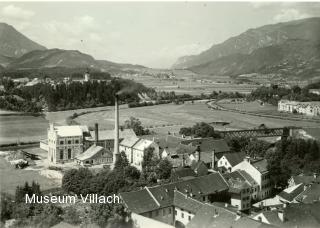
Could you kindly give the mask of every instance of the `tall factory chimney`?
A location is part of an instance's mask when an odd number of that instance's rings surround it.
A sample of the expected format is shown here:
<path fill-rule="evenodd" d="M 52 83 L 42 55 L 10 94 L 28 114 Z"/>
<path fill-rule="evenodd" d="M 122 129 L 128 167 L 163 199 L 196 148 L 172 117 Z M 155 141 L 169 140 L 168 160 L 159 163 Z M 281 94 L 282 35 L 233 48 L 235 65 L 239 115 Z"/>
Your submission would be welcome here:
<path fill-rule="evenodd" d="M 95 145 L 98 145 L 99 135 L 98 127 L 98 123 L 95 123 Z"/>
<path fill-rule="evenodd" d="M 115 127 L 114 144 L 114 148 L 113 159 L 113 163 L 114 165 L 119 154 L 119 109 L 118 100 L 118 96 L 116 93 L 115 98 Z"/>

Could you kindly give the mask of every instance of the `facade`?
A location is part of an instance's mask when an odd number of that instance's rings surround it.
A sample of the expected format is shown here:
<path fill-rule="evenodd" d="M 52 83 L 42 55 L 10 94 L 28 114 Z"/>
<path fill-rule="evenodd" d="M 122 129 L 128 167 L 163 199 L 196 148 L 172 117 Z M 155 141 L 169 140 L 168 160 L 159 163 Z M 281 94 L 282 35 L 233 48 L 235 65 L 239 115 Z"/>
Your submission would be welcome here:
<path fill-rule="evenodd" d="M 134 166 L 141 171 L 142 169 L 142 164 L 143 158 L 145 154 L 145 150 L 151 148 L 153 148 L 153 155 L 157 157 L 159 157 L 159 146 L 153 141 L 145 139 L 141 139 L 135 143 L 132 148 L 132 165 Z"/>
<path fill-rule="evenodd" d="M 232 171 L 241 170 L 245 171 L 257 184 L 258 185 L 258 189 L 255 200 L 261 200 L 269 197 L 271 193 L 272 187 L 270 181 L 269 171 L 267 169 L 267 161 L 264 159 L 257 160 L 253 160 L 247 157 L 240 163 L 232 168 Z"/>
<path fill-rule="evenodd" d="M 236 152 L 234 153 L 225 153 L 217 162 L 217 167 L 224 171 L 231 172 L 232 167 L 233 167 L 243 161 L 243 160 L 246 156 L 245 153 L 241 152 Z"/>
<path fill-rule="evenodd" d="M 61 163 L 74 161 L 75 157 L 83 152 L 83 136 L 85 132 L 88 132 L 88 128 L 85 126 L 76 125 L 74 126 L 55 126 L 54 124 L 50 124 L 48 131 L 48 160 L 53 163 Z"/>
<path fill-rule="evenodd" d="M 106 149 L 103 147 L 95 145 L 93 145 L 86 150 L 86 151 L 76 156 L 75 159 L 79 165 L 92 165 L 107 164 L 111 165 L 113 162 L 113 155 L 111 151 Z"/>
<path fill-rule="evenodd" d="M 319 116 L 320 114 L 320 102 L 315 102 L 317 101 L 311 102 L 301 102 L 284 100 L 280 100 L 278 103 L 278 111 L 283 112 L 298 113 L 309 116 Z"/>

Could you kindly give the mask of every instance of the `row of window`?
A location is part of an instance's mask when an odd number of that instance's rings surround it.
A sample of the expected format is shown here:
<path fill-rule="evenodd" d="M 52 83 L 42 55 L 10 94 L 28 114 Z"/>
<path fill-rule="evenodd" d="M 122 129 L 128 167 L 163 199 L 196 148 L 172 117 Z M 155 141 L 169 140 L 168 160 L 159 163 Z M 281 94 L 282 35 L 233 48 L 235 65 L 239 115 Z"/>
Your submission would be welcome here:
<path fill-rule="evenodd" d="M 79 144 L 79 140 L 77 139 L 75 140 L 74 141 L 75 144 Z M 72 144 L 72 140 L 67 140 L 67 144 Z M 64 145 L 64 141 L 60 140 L 60 144 L 59 142 L 60 145 Z"/>
<path fill-rule="evenodd" d="M 67 159 L 71 159 L 72 157 L 72 152 L 70 148 L 69 147 L 67 154 Z M 64 158 L 64 150 L 60 150 L 60 160 L 63 160 Z"/>
<path fill-rule="evenodd" d="M 171 208 L 165 208 L 158 210 L 154 211 L 154 216 L 152 216 L 152 212 L 153 211 L 149 212 L 149 216 L 150 218 L 154 217 L 158 217 L 159 215 L 159 211 L 163 212 L 162 213 L 162 216 L 170 215 L 172 213 Z"/>
<path fill-rule="evenodd" d="M 261 187 L 262 191 L 264 189 L 270 188 L 272 186 L 271 183 L 267 183 L 269 184 L 262 185 Z"/>
<path fill-rule="evenodd" d="M 181 208 L 182 212 L 181 210 L 181 216 L 180 214 L 181 218 L 184 218 L 184 213 L 182 209 Z M 175 215 L 177 218 L 178 214 L 178 212 L 176 209 L 175 211 Z M 188 215 L 188 219 L 190 222 L 191 218 L 191 215 Z M 191 214 L 189 212 L 185 212 L 188 214 L 188 213 Z"/>

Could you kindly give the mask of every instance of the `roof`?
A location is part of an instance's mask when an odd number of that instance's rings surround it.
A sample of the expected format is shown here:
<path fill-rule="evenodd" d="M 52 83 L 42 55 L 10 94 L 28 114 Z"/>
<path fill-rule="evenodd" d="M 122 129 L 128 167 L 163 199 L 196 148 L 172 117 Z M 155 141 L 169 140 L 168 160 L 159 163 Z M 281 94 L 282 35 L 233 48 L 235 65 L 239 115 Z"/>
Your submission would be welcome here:
<path fill-rule="evenodd" d="M 194 153 L 197 149 L 197 147 L 190 145 L 180 144 L 174 149 L 174 153 L 177 154 L 190 154 Z"/>
<path fill-rule="evenodd" d="M 243 152 L 234 152 L 232 153 L 225 153 L 224 156 L 228 161 L 232 167 L 238 164 L 243 161 L 243 160 L 246 156 L 247 155 Z"/>
<path fill-rule="evenodd" d="M 260 173 L 263 173 L 268 171 L 267 166 L 268 164 L 266 159 L 260 159 L 262 160 L 252 161 L 251 160 L 251 165 L 257 169 Z"/>
<path fill-rule="evenodd" d="M 148 191 L 146 189 L 142 189 L 142 190 L 130 192 L 126 192 L 120 193 L 120 195 L 125 204 L 131 211 L 139 214 L 147 212 L 152 211 L 159 208 L 159 206 L 155 201 Z"/>
<path fill-rule="evenodd" d="M 269 198 L 258 202 L 252 205 L 257 208 L 270 207 L 275 207 L 280 206 L 284 203 L 280 201 L 278 197 L 273 197 L 275 198 Z"/>
<path fill-rule="evenodd" d="M 172 173 L 174 173 L 177 177 L 181 178 L 186 177 L 190 177 L 190 176 L 194 177 L 198 175 L 190 168 L 186 167 L 180 167 L 178 168 L 173 170 Z"/>
<path fill-rule="evenodd" d="M 202 138 L 199 138 L 195 139 L 185 140 L 180 143 L 185 144 L 190 144 L 194 146 L 199 146 L 200 151 L 203 152 L 210 152 L 214 151 L 215 153 L 228 152 L 230 151 L 230 149 L 227 143 L 224 139 L 203 138 Z"/>
<path fill-rule="evenodd" d="M 178 208 L 183 209 L 190 212 L 194 214 L 205 204 L 201 202 L 190 197 L 186 194 L 184 194 L 179 191 L 174 190 L 174 196 L 173 205 Z"/>
<path fill-rule="evenodd" d="M 304 186 L 301 182 L 300 184 L 293 186 L 290 187 L 285 189 L 277 195 L 280 197 L 285 200 L 289 202 L 293 201 L 300 193 L 304 191 Z"/>
<path fill-rule="evenodd" d="M 184 140 L 183 138 L 169 135 L 167 135 L 167 136 L 159 138 L 154 139 L 154 141 L 158 144 L 161 149 L 170 148 L 175 148 Z"/>
<path fill-rule="evenodd" d="M 76 157 L 77 160 L 85 160 L 89 159 L 93 157 L 97 154 L 102 151 L 106 151 L 110 156 L 111 157 L 112 157 L 112 153 L 109 151 L 108 151 L 104 148 L 100 146 L 93 145 L 89 147 L 86 151 L 82 153 L 77 156 Z"/>
<path fill-rule="evenodd" d="M 147 148 L 153 143 L 154 143 L 153 141 L 145 139 L 140 139 L 140 140 L 136 142 L 133 146 L 133 150 L 134 149 L 138 150 L 143 151 Z"/>
<path fill-rule="evenodd" d="M 267 219 L 270 224 L 280 227 L 302 227 L 315 228 L 320 226 L 320 213 L 319 215 L 320 207 L 320 203 L 316 203 L 312 204 L 288 204 L 285 208 L 281 208 L 281 210 L 283 210 L 285 217 L 285 222 L 283 222 L 279 219 L 278 214 L 278 210 L 276 210 L 266 211 L 262 213 L 266 219 Z"/>
<path fill-rule="evenodd" d="M 205 176 L 197 177 L 187 180 L 161 185 L 149 187 L 145 187 L 143 190 L 132 192 L 120 193 L 121 196 L 125 203 L 132 212 L 138 213 L 142 213 L 156 209 L 156 208 L 172 206 L 174 201 L 174 191 L 177 190 L 183 193 L 193 197 L 200 197 L 204 195 L 208 195 L 227 190 L 228 186 L 222 177 L 219 173 L 214 173 Z"/>
<path fill-rule="evenodd" d="M 77 136 L 82 136 L 83 134 L 83 132 L 87 132 L 89 131 L 87 127 L 88 126 L 77 125 L 73 125 L 71 126 L 54 126 L 54 129 L 60 137 Z"/>
<path fill-rule="evenodd" d="M 320 176 L 308 175 L 295 175 L 297 176 L 292 176 L 292 178 L 294 181 L 294 182 L 296 185 L 302 183 L 305 185 L 311 184 L 315 182 L 320 182 Z"/>
<path fill-rule="evenodd" d="M 98 133 L 98 140 L 107 140 L 114 139 L 115 133 L 115 131 L 113 130 L 99 130 Z M 135 132 L 131 129 L 122 129 L 124 130 L 119 130 L 119 138 L 122 139 L 128 138 L 131 137 L 136 137 L 136 136 Z M 90 131 L 91 136 L 92 137 L 87 140 L 95 140 L 95 131 Z"/>
<path fill-rule="evenodd" d="M 246 189 L 252 186 L 251 185 L 251 184 L 237 171 L 230 173 L 223 174 L 223 176 L 226 180 L 229 186 L 229 192 L 238 193 L 240 193 L 242 189 Z"/>
<path fill-rule="evenodd" d="M 129 138 L 124 138 L 120 143 L 119 145 L 131 148 L 132 147 L 137 143 L 140 139 L 136 137 L 127 137 Z"/>
<path fill-rule="evenodd" d="M 249 175 L 246 171 L 242 170 L 237 170 L 241 176 L 247 180 L 252 186 L 255 185 L 257 185 L 257 182 L 250 176 L 252 175 Z"/>
<path fill-rule="evenodd" d="M 297 196 L 296 199 L 297 201 L 305 203 L 312 203 L 318 201 L 319 203 L 320 199 L 320 184 L 316 183 L 314 184 L 313 184 L 304 191 Z"/>

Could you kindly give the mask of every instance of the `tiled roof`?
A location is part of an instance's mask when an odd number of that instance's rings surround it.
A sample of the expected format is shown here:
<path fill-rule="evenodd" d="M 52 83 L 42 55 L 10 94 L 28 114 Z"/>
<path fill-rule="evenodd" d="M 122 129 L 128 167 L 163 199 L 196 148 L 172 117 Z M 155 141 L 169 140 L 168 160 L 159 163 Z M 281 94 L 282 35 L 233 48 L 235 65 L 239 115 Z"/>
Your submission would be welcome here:
<path fill-rule="evenodd" d="M 190 145 L 179 144 L 174 150 L 176 154 L 190 154 L 194 153 L 197 149 L 197 147 Z"/>
<path fill-rule="evenodd" d="M 300 193 L 304 191 L 304 186 L 301 182 L 301 184 L 293 186 L 283 190 L 283 191 L 278 194 L 278 196 L 285 200 L 289 202 L 293 201 Z"/>
<path fill-rule="evenodd" d="M 187 140 L 180 142 L 183 144 L 191 144 L 194 146 L 199 146 L 201 152 L 210 152 L 215 151 L 215 153 L 228 152 L 231 150 L 227 144 L 227 142 L 223 139 L 204 138 L 196 138 L 198 139 L 193 139 Z"/>
<path fill-rule="evenodd" d="M 255 167 L 260 173 L 263 173 L 268 171 L 267 166 L 268 164 L 266 159 L 259 159 L 261 160 L 253 161 L 252 160 L 251 165 Z"/>
<path fill-rule="evenodd" d="M 191 176 L 195 177 L 196 176 L 198 175 L 190 168 L 186 167 L 180 167 L 178 168 L 173 170 L 172 172 L 180 178 Z"/>
<path fill-rule="evenodd" d="M 257 183 L 246 171 L 242 170 L 237 170 L 242 177 L 246 179 L 249 183 L 249 184 L 253 186 L 256 185 L 257 185 Z"/>
<path fill-rule="evenodd" d="M 292 176 L 292 178 L 294 181 L 294 182 L 296 185 L 302 183 L 305 185 L 312 184 L 310 183 L 316 182 L 320 182 L 320 176 L 316 176 L 316 177 L 312 175 L 307 175 L 309 176 L 303 175 L 295 175 L 297 176 Z"/>
<path fill-rule="evenodd" d="M 132 147 L 137 143 L 140 139 L 136 137 L 129 137 L 125 138 L 121 141 L 119 145 L 122 146 L 120 145 L 131 148 Z"/>
<path fill-rule="evenodd" d="M 200 197 L 206 195 L 213 194 L 222 191 L 226 191 L 228 188 L 228 186 L 222 177 L 219 173 L 215 173 L 209 175 L 198 177 L 188 180 L 180 181 L 168 184 L 160 185 L 159 186 L 147 187 L 143 190 L 132 192 L 121 193 L 122 198 L 128 207 L 132 212 L 138 213 L 142 213 L 155 208 L 155 204 L 158 207 L 167 207 L 173 205 L 174 195 L 174 190 L 177 190 L 185 194 L 188 194 L 193 197 Z M 142 203 L 140 207 L 140 201 L 145 201 L 149 202 L 146 204 Z M 153 205 L 150 201 L 151 198 L 153 201 Z M 149 192 L 149 195 L 145 194 Z"/>
<path fill-rule="evenodd" d="M 225 157 L 228 161 L 232 167 L 238 164 L 243 161 L 243 160 L 246 156 L 247 155 L 243 152 L 235 152 L 231 153 L 225 153 L 224 155 Z"/>
<path fill-rule="evenodd" d="M 98 135 L 98 140 L 107 140 L 114 139 L 115 133 L 115 131 L 113 130 L 99 130 Z M 124 130 L 119 130 L 119 138 L 122 139 L 127 138 L 136 137 L 136 136 L 135 132 L 131 129 L 122 129 Z M 89 140 L 95 140 L 95 131 L 90 131 L 91 136 L 92 137 L 87 139 Z"/>
<path fill-rule="evenodd" d="M 86 151 L 82 153 L 77 156 L 76 157 L 77 160 L 86 160 L 93 157 L 97 154 L 102 151 L 105 151 L 109 157 L 112 157 L 112 153 L 104 148 L 100 146 L 93 145 L 89 147 Z"/>
<path fill-rule="evenodd" d="M 120 195 L 125 204 L 131 211 L 139 214 L 154 210 L 159 208 L 159 206 L 155 201 L 150 194 L 146 189 L 142 189 L 142 190 L 131 192 L 126 192 L 120 193 Z"/>
<path fill-rule="evenodd" d="M 174 196 L 173 205 L 178 208 L 183 209 L 190 212 L 194 214 L 205 204 L 199 201 L 189 197 L 187 194 L 184 194 L 179 191 L 174 191 Z"/>
<path fill-rule="evenodd" d="M 75 136 L 82 136 L 84 131 L 85 132 L 89 130 L 88 129 L 86 126 L 76 125 L 72 125 L 74 126 L 54 126 L 54 130 L 58 133 L 56 134 L 62 137 Z"/>
<path fill-rule="evenodd" d="M 140 139 L 138 142 L 133 145 L 133 148 L 137 150 L 143 151 L 150 146 L 153 142 L 153 141 L 145 139 Z"/>
<path fill-rule="evenodd" d="M 297 201 L 305 203 L 312 203 L 317 201 L 320 202 L 320 184 L 316 183 L 314 183 L 304 191 L 301 193 L 296 197 Z"/>

